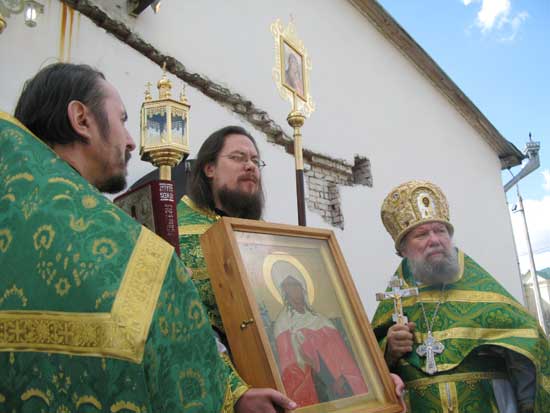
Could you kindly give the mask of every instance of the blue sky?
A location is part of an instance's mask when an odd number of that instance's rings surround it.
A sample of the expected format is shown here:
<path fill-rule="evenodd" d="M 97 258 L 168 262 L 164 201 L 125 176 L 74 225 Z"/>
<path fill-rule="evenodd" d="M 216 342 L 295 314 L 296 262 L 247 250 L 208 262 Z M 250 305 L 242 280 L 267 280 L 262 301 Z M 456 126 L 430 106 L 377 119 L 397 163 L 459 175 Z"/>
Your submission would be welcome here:
<path fill-rule="evenodd" d="M 420 44 L 496 127 L 504 137 L 512 142 L 523 152 L 530 131 L 534 140 L 541 142 L 541 167 L 520 182 L 537 269 L 550 267 L 550 0 L 377 0 L 414 39 Z M 528 269 L 525 237 L 519 214 L 511 213 L 522 271 Z M 516 203 L 515 189 L 508 192 L 510 206 Z M 503 176 L 503 182 L 509 181 L 510 175 L 507 171 Z M 511 170 L 517 174 L 519 166 Z"/>

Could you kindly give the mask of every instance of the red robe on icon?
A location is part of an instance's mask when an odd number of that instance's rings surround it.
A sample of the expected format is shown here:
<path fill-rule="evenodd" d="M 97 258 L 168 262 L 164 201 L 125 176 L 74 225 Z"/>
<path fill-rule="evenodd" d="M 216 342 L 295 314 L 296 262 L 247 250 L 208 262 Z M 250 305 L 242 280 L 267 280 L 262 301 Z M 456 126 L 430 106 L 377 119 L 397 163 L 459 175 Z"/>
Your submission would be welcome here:
<path fill-rule="evenodd" d="M 306 309 L 304 314 L 287 307 L 278 316 L 274 327 L 282 379 L 287 395 L 301 407 L 326 401 L 367 393 L 368 388 L 356 363 L 335 326 L 327 317 Z M 323 394 L 318 394 L 319 387 L 323 388 Z"/>

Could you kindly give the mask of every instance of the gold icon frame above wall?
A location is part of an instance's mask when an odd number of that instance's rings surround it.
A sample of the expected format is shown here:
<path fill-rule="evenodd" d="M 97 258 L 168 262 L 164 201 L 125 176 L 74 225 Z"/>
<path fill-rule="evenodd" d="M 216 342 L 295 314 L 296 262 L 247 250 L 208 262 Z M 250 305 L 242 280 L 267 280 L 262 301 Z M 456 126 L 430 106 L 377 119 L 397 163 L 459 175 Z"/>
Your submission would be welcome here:
<path fill-rule="evenodd" d="M 297 37 L 294 23 L 292 19 L 285 29 L 278 18 L 271 26 L 271 31 L 274 37 L 275 47 L 275 66 L 272 71 L 274 80 L 282 98 L 291 102 L 293 106 L 293 110 L 302 112 L 307 118 L 315 109 L 315 107 L 309 91 L 309 73 L 312 67 L 310 58 L 302 40 Z"/>

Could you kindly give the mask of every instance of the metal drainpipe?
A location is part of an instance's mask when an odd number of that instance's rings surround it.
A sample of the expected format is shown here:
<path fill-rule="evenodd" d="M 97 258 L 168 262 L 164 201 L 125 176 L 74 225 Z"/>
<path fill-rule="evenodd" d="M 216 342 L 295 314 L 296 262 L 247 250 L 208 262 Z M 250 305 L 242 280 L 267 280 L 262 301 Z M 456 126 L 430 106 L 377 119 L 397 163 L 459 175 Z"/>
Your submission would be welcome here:
<path fill-rule="evenodd" d="M 540 324 L 545 334 L 547 334 L 544 313 L 542 307 L 542 298 L 540 292 L 540 287 L 538 281 L 529 234 L 523 203 L 519 190 L 519 181 L 524 178 L 540 166 L 539 152 L 540 148 L 540 142 L 534 142 L 531 138 L 531 134 L 529 134 L 529 141 L 526 145 L 525 154 L 529 160 L 527 164 L 523 167 L 519 173 L 512 178 L 509 182 L 504 185 L 505 193 L 515 185 L 517 189 L 519 208 L 513 211 L 522 213 L 530 261 L 530 268 L 533 280 L 535 304 L 539 321 Z M 523 290 L 523 281 L 521 278 L 521 269 L 520 272 L 520 281 Z M 519 265 L 519 256 L 518 258 L 518 267 Z"/>

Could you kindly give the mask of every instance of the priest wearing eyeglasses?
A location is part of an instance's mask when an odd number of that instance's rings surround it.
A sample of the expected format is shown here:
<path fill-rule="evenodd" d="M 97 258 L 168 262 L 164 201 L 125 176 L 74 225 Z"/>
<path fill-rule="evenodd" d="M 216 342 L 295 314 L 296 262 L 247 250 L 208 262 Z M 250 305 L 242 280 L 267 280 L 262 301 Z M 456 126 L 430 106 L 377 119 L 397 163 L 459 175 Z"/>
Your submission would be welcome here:
<path fill-rule="evenodd" d="M 292 409 L 298 407 L 296 403 L 274 389 L 252 389 L 240 377 L 232 365 L 227 350 L 228 345 L 224 328 L 211 284 L 199 237 L 223 216 L 258 220 L 262 218 L 264 199 L 261 176 L 261 169 L 266 165 L 261 159 L 256 141 L 244 128 L 237 126 L 227 126 L 211 134 L 205 141 L 200 148 L 188 182 L 188 195 L 183 196 L 178 205 L 178 223 L 181 257 L 187 267 L 191 269 L 193 279 L 208 313 L 211 325 L 217 333 L 220 340 L 219 349 L 226 361 L 233 369 L 231 384 L 234 400 L 238 400 L 234 408 L 240 412 L 256 412 L 269 413 L 281 408 Z M 392 375 L 396 388 L 396 395 L 402 397 L 403 383 L 396 375 Z"/>

